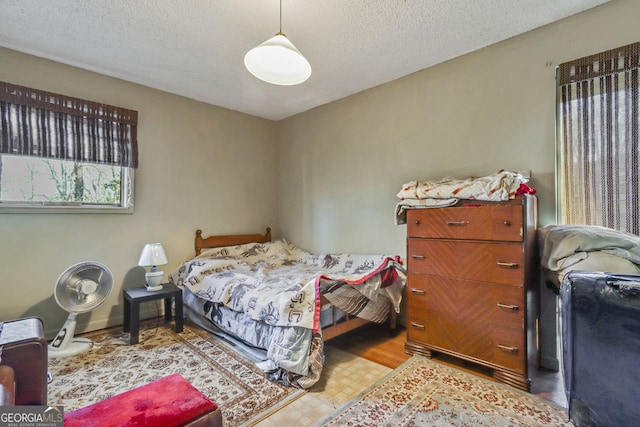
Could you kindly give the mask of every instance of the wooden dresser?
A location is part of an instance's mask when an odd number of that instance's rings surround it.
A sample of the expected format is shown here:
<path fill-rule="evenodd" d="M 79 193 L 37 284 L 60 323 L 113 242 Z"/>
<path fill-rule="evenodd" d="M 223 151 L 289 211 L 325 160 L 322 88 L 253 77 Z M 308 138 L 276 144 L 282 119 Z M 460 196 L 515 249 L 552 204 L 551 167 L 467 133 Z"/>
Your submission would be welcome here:
<path fill-rule="evenodd" d="M 447 354 L 491 368 L 495 379 L 526 391 L 530 390 L 530 380 L 538 365 L 537 337 L 538 302 L 536 230 L 537 226 L 537 200 L 535 196 L 522 195 L 513 200 L 502 202 L 461 200 L 455 206 L 443 208 L 412 209 L 407 212 L 408 313 L 406 352 L 431 357 L 433 351 Z"/>

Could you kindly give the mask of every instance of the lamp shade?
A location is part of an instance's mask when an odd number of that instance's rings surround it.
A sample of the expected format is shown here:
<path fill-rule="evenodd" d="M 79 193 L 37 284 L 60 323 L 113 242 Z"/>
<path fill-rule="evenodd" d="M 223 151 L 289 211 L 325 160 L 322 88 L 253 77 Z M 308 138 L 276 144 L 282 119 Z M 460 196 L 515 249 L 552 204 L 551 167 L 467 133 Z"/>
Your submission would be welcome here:
<path fill-rule="evenodd" d="M 146 267 L 164 265 L 168 263 L 168 261 L 162 245 L 161 243 L 151 243 L 145 245 L 142 251 L 138 264 L 139 266 Z"/>
<path fill-rule="evenodd" d="M 268 83 L 279 85 L 293 85 L 301 83 L 307 80 L 311 74 L 311 65 L 294 45 L 290 42 L 284 34 L 278 33 L 273 37 L 256 47 L 252 49 L 245 55 L 244 62 L 248 71 L 256 77 Z"/>

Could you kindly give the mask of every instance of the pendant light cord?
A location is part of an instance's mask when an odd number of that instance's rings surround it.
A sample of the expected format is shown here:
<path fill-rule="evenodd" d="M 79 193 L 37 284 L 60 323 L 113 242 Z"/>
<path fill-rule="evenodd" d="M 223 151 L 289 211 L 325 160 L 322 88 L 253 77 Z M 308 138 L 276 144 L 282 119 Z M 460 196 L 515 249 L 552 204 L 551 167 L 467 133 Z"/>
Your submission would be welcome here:
<path fill-rule="evenodd" d="M 278 35 L 283 35 L 284 37 L 284 33 L 282 31 L 282 0 L 280 0 L 280 13 L 279 26 L 279 30 Z"/>

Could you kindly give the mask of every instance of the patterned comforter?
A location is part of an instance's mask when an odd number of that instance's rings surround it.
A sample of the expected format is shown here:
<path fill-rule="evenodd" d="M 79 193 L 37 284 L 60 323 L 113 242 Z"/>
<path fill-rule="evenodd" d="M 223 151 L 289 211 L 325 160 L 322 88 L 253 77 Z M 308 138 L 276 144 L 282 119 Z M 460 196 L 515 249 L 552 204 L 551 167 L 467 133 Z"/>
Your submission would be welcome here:
<path fill-rule="evenodd" d="M 184 263 L 170 275 L 170 281 L 185 288 L 185 303 L 195 309 L 222 329 L 253 345 L 267 350 L 267 357 L 274 368 L 271 374 L 273 379 L 285 384 L 308 388 L 319 379 L 323 359 L 320 320 L 320 297 L 322 293 L 337 308 L 371 321 L 382 322 L 388 317 L 390 300 L 398 312 L 405 280 L 405 272 L 397 257 L 378 255 L 333 254 L 314 255 L 284 240 L 265 243 L 255 243 L 211 249 Z"/>

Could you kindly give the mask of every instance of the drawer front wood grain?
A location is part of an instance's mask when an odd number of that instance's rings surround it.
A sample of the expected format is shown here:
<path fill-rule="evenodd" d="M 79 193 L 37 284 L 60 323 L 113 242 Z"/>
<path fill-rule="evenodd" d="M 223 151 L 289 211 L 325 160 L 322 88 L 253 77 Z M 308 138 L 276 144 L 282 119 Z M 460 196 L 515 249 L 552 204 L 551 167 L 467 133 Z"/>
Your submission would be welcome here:
<path fill-rule="evenodd" d="M 428 314 L 429 326 L 430 330 L 427 343 L 429 345 L 445 349 L 456 352 L 461 353 L 459 343 L 463 342 L 464 332 L 462 328 L 463 326 L 457 319 L 430 312 Z"/>
<path fill-rule="evenodd" d="M 492 285 L 491 307 L 493 311 L 491 314 L 492 321 L 496 328 L 505 328 L 523 331 L 525 323 L 525 297 L 523 287 L 508 286 Z"/>
<path fill-rule="evenodd" d="M 407 252 L 407 259 L 408 271 L 415 273 L 421 273 L 449 277 L 456 277 L 459 263 L 458 258 L 457 249 L 454 241 L 438 241 L 412 238 L 408 239 Z"/>
<path fill-rule="evenodd" d="M 524 331 L 515 329 L 499 330 L 494 331 L 493 348 L 493 353 L 490 360 L 494 363 L 508 369 L 524 372 L 526 368 L 526 352 Z"/>
<path fill-rule="evenodd" d="M 504 241 L 523 241 L 523 209 L 521 205 L 506 205 L 504 206 L 489 206 L 423 209 L 412 209 L 407 212 L 407 236 L 412 237 L 455 239 L 487 240 Z"/>
<path fill-rule="evenodd" d="M 515 243 L 487 243 L 457 242 L 456 249 L 459 265 L 457 276 L 464 279 L 510 285 L 523 285 L 525 270 L 525 255 L 522 245 Z"/>
<path fill-rule="evenodd" d="M 523 287 L 497 285 L 493 285 L 491 304 L 494 311 L 491 317 L 493 327 L 491 360 L 496 364 L 508 369 L 525 372 L 526 368 L 526 348 L 525 341 L 526 337 L 525 328 L 525 296 Z"/>
<path fill-rule="evenodd" d="M 411 313 L 408 317 L 407 330 L 407 338 L 412 341 L 423 343 L 428 343 L 429 341 L 428 326 L 426 312 L 421 315 Z"/>
<path fill-rule="evenodd" d="M 418 306 L 422 306 L 426 307 L 427 301 L 428 300 L 427 295 L 429 288 L 428 277 L 424 275 L 411 272 L 408 274 L 407 289 L 407 297 L 408 301 L 414 303 Z"/>
<path fill-rule="evenodd" d="M 525 258 L 522 245 L 515 243 L 499 243 L 458 241 L 450 240 L 436 240 L 409 238 L 407 246 L 407 258 L 408 270 L 411 272 L 450 277 L 514 285 L 521 285 L 524 280 L 524 262 Z"/>
<path fill-rule="evenodd" d="M 410 339 L 482 360 L 514 370 L 524 369 L 525 358 L 524 351 L 524 325 L 523 288 L 486 282 L 417 274 L 410 274 L 408 300 L 409 322 L 408 331 Z M 421 293 L 416 297 L 412 290 L 417 290 Z"/>
<path fill-rule="evenodd" d="M 428 342 L 427 325 L 427 307 L 429 299 L 427 277 L 423 275 L 411 273 L 408 275 L 407 302 L 408 315 L 407 324 L 407 332 L 409 340 L 424 343 Z"/>

